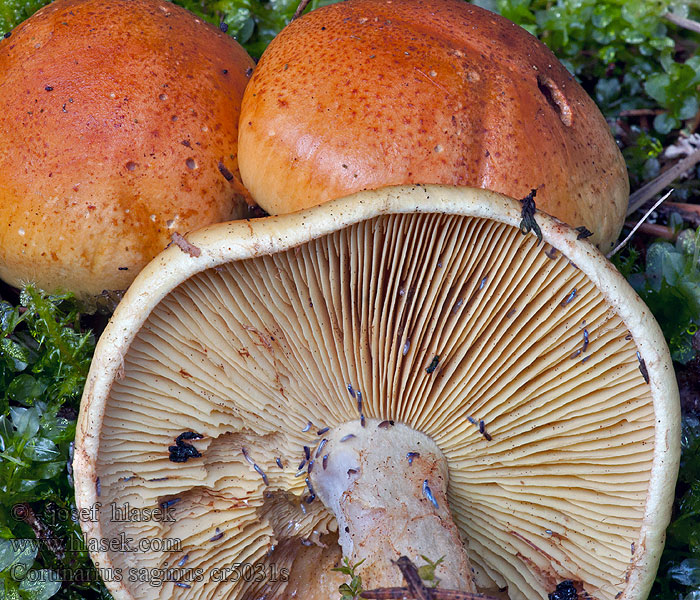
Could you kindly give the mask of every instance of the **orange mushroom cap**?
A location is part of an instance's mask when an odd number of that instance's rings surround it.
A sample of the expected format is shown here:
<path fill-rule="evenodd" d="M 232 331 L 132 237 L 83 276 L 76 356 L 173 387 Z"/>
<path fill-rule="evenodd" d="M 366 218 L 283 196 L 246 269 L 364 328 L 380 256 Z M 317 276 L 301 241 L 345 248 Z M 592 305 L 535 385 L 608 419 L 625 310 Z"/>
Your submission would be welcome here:
<path fill-rule="evenodd" d="M 169 242 L 171 234 L 246 215 L 245 190 L 239 180 L 237 157 L 238 119 L 242 95 L 255 63 L 233 39 L 183 9 L 161 0 L 56 0 L 16 28 L 0 45 L 0 278 L 16 286 L 31 282 L 50 291 L 64 289 L 85 297 L 127 287 L 140 269 Z"/>
<path fill-rule="evenodd" d="M 537 189 L 537 207 L 574 226 L 584 226 L 594 233 L 593 242 L 606 250 L 620 234 L 628 198 L 629 186 L 624 161 L 605 120 L 592 100 L 545 45 L 509 20 L 460 0 L 402 1 L 350 0 L 313 11 L 290 25 L 272 42 L 261 59 L 243 99 L 240 138 L 242 179 L 258 203 L 270 213 L 290 212 L 357 191 L 393 184 L 436 183 L 482 187 L 520 198 Z"/>

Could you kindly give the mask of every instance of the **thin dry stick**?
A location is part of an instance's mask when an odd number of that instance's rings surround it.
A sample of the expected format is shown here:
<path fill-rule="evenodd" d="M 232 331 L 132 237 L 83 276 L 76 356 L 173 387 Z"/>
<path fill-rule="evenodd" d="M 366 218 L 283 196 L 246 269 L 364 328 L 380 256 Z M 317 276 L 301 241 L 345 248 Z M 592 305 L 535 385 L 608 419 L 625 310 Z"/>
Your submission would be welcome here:
<path fill-rule="evenodd" d="M 672 13 L 666 13 L 664 16 L 665 19 L 681 27 L 694 32 L 700 33 L 700 23 L 693 20 L 676 15 Z"/>
<path fill-rule="evenodd" d="M 700 226 L 700 204 L 694 204 L 671 202 L 667 202 L 660 208 L 665 212 L 677 212 L 682 217 L 684 221 L 688 222 L 695 227 Z"/>
<path fill-rule="evenodd" d="M 462 591 L 436 588 L 428 588 L 428 592 L 430 600 L 499 600 L 494 597 Z M 405 587 L 399 588 L 379 588 L 361 593 L 360 597 L 367 600 L 403 600 L 407 598 L 411 598 L 409 588 Z"/>
<path fill-rule="evenodd" d="M 668 227 L 659 224 L 641 223 L 638 228 L 638 232 L 651 236 L 665 239 L 671 241 L 675 241 L 678 232 L 674 231 Z M 627 221 L 624 226 L 633 227 L 637 224 L 633 221 Z"/>
<path fill-rule="evenodd" d="M 408 587 L 380 588 L 361 592 L 360 597 L 369 600 L 399 600 L 409 598 L 416 600 L 498 600 L 489 596 L 456 590 L 433 588 L 427 588 L 420 577 L 417 569 L 407 556 L 401 556 L 394 564 L 399 568 Z"/>
<path fill-rule="evenodd" d="M 498 598 L 481 594 L 473 594 L 470 592 L 463 592 L 459 590 L 447 590 L 440 588 L 428 588 L 428 594 L 431 600 L 498 600 Z M 405 598 L 415 598 L 407 587 L 403 588 L 379 588 L 360 593 L 360 598 L 367 600 L 405 600 Z"/>
<path fill-rule="evenodd" d="M 622 117 L 649 116 L 653 116 L 666 112 L 662 109 L 651 109 L 645 108 L 643 109 L 630 109 L 621 111 L 618 116 Z"/>
<path fill-rule="evenodd" d="M 651 207 L 638 223 L 635 226 L 628 235 L 616 248 L 606 255 L 608 259 L 615 255 L 620 249 L 624 247 L 634 234 L 641 225 L 651 214 L 655 209 L 669 197 L 674 190 L 671 189 Z"/>
<path fill-rule="evenodd" d="M 407 556 L 401 556 L 394 564 L 399 568 L 406 583 L 409 590 L 410 595 L 417 600 L 431 600 L 428 588 L 424 585 L 416 567 Z"/>
<path fill-rule="evenodd" d="M 678 162 L 670 168 L 632 194 L 629 200 L 627 216 L 631 215 L 657 194 L 661 192 L 677 178 L 700 162 L 700 147 L 694 152 Z"/>
<path fill-rule="evenodd" d="M 306 8 L 310 2 L 310 0 L 301 0 L 291 20 L 291 21 L 295 20 L 301 16 Z"/>

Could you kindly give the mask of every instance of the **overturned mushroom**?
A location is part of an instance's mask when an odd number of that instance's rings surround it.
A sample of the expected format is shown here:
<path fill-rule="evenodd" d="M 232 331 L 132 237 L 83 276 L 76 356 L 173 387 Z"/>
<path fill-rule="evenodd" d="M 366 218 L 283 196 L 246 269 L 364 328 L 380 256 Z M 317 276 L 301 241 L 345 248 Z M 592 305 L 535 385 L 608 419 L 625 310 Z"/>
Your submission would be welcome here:
<path fill-rule="evenodd" d="M 544 242 L 520 232 L 521 203 L 487 191 L 432 186 L 369 191 L 293 215 L 210 227 L 187 237 L 202 252 L 195 258 L 172 246 L 137 278 L 101 339 L 88 381 L 78 428 L 75 465 L 78 507 L 100 506 L 97 519 L 82 523 L 88 540 L 131 538 L 140 544 L 140 552 L 93 546 L 92 555 L 102 569 L 122 570 L 124 578 L 106 582 L 116 599 L 185 597 L 191 591 L 201 598 L 333 598 L 342 579 L 329 569 L 344 555 L 356 564 L 366 588 L 402 585 L 401 576 L 391 562 L 404 554 L 417 564 L 446 556 L 435 572 L 444 587 L 488 592 L 502 588 L 511 599 L 544 598 L 568 580 L 578 593 L 603 600 L 644 598 L 653 580 L 669 518 L 679 454 L 678 395 L 662 334 L 648 311 L 617 271 L 577 232 L 540 213 L 535 214 Z M 143 510 L 165 507 L 171 520 L 112 520 L 112 502 Z M 183 462 L 170 461 L 169 450 L 178 440 L 195 448 Z"/>

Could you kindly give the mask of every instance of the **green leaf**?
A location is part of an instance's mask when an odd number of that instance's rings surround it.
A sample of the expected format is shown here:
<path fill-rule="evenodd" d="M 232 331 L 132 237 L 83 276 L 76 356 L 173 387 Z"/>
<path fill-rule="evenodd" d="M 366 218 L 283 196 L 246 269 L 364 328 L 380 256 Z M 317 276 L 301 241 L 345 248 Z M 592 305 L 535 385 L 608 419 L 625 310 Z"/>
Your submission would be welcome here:
<path fill-rule="evenodd" d="M 29 492 L 34 490 L 40 483 L 40 481 L 36 479 L 23 479 L 17 487 L 16 491 L 21 494 Z M 37 477 L 38 473 L 33 476 Z"/>
<path fill-rule="evenodd" d="M 42 435 L 53 442 L 58 443 L 68 441 L 72 441 L 75 435 L 75 423 L 53 414 L 48 418 L 46 418 L 46 412 L 43 418 L 42 416 L 41 431 Z"/>
<path fill-rule="evenodd" d="M 418 567 L 418 574 L 421 579 L 425 581 L 432 582 L 433 587 L 437 586 L 440 580 L 436 577 L 435 572 L 436 568 L 444 561 L 444 556 L 434 561 L 422 554 L 421 557 L 427 564 Z"/>
<path fill-rule="evenodd" d="M 647 274 L 652 287 L 655 291 L 659 291 L 663 280 L 672 286 L 676 283 L 678 275 L 683 269 L 684 262 L 682 256 L 676 250 L 674 246 L 668 243 L 656 243 L 649 247 L 647 254 Z"/>
<path fill-rule="evenodd" d="M 9 580 L 4 581 L 0 580 L 4 585 L 0 593 L 0 600 L 22 600 L 16 582 Z"/>
<path fill-rule="evenodd" d="M 4 337 L 12 333 L 17 326 L 23 319 L 18 308 L 13 306 L 8 302 L 0 299 L 0 336 Z"/>
<path fill-rule="evenodd" d="M 18 437 L 30 438 L 35 435 L 39 431 L 40 425 L 39 415 L 34 407 L 29 408 L 21 407 L 11 407 L 9 412 L 12 423 L 17 432 Z"/>
<path fill-rule="evenodd" d="M 654 178 L 659 174 L 660 168 L 660 161 L 656 158 L 650 158 L 645 161 L 642 167 L 641 173 L 644 180 L 650 180 Z"/>
<path fill-rule="evenodd" d="M 595 87 L 596 100 L 602 104 L 606 104 L 617 98 L 620 94 L 621 88 L 621 84 L 619 80 L 615 78 L 608 79 L 599 79 Z"/>
<path fill-rule="evenodd" d="M 670 215 L 668 219 L 668 225 L 671 230 L 675 233 L 679 233 L 683 226 L 684 222 L 682 217 L 679 213 L 674 211 Z M 674 247 L 674 251 L 677 250 L 677 247 Z"/>
<path fill-rule="evenodd" d="M 664 105 L 668 102 L 671 80 L 668 73 L 658 73 L 648 78 L 644 85 L 645 92 L 662 105 Z"/>
<path fill-rule="evenodd" d="M 22 371 L 27 367 L 29 359 L 29 353 L 27 349 L 23 347 L 15 341 L 9 338 L 2 338 L 0 341 L 0 355 L 6 360 L 11 359 L 15 371 Z"/>
<path fill-rule="evenodd" d="M 663 113 L 656 116 L 653 122 L 654 129 L 661 134 L 665 135 L 669 133 L 680 125 L 679 120 L 668 113 Z"/>
<path fill-rule="evenodd" d="M 66 461 L 60 462 L 42 462 L 38 464 L 32 465 L 32 474 L 39 480 L 48 480 L 52 479 L 58 475 L 64 473 L 66 468 Z"/>
<path fill-rule="evenodd" d="M 671 52 L 662 52 L 659 58 L 659 60 L 664 71 L 667 73 L 671 72 L 672 69 L 675 63 L 672 56 Z"/>
<path fill-rule="evenodd" d="M 15 567 L 14 571 L 11 575 L 18 573 L 24 574 L 34 562 L 38 552 L 38 545 L 34 539 L 10 539 L 0 538 L 0 572 L 11 571 Z"/>
<path fill-rule="evenodd" d="M 24 447 L 23 455 L 28 459 L 43 462 L 51 461 L 57 458 L 60 454 L 56 444 L 51 440 L 44 438 L 32 438 Z"/>
<path fill-rule="evenodd" d="M 601 29 L 608 27 L 612 22 L 614 18 L 611 6 L 607 5 L 604 3 L 600 3 L 594 10 L 591 22 L 594 27 Z"/>
<path fill-rule="evenodd" d="M 9 401 L 31 407 L 38 398 L 39 400 L 46 389 L 46 385 L 39 381 L 33 376 L 26 373 L 22 373 L 14 378 L 7 389 L 6 395 Z"/>
<path fill-rule="evenodd" d="M 341 596 L 341 600 L 353 600 L 358 597 L 362 590 L 362 581 L 360 576 L 355 574 L 355 569 L 363 563 L 365 559 L 364 559 L 353 565 L 347 557 L 343 557 L 343 562 L 342 566 L 332 568 L 331 571 L 340 572 L 350 577 L 351 579 L 349 583 L 344 583 L 339 586 L 338 590 Z"/>
<path fill-rule="evenodd" d="M 61 581 L 56 573 L 48 569 L 31 570 L 20 584 L 19 589 L 32 600 L 47 600 L 56 594 L 61 589 Z"/>
<path fill-rule="evenodd" d="M 628 276 L 629 281 L 649 307 L 659 323 L 669 346 L 672 358 L 676 361 L 685 364 L 696 356 L 693 346 L 693 336 L 700 321 L 700 270 L 698 266 L 699 246 L 696 242 L 698 234 L 693 229 L 679 232 L 677 245 L 666 242 L 653 243 L 647 250 L 646 270 L 642 273 L 633 273 Z"/>
<path fill-rule="evenodd" d="M 693 118 L 697 114 L 700 109 L 700 104 L 697 96 L 691 95 L 686 97 L 682 100 L 681 105 L 678 112 L 678 119 L 684 120 Z"/>
<path fill-rule="evenodd" d="M 9 444 L 11 439 L 14 435 L 14 430 L 10 422 L 9 418 L 5 415 L 0 415 L 0 451 L 4 451 Z"/>

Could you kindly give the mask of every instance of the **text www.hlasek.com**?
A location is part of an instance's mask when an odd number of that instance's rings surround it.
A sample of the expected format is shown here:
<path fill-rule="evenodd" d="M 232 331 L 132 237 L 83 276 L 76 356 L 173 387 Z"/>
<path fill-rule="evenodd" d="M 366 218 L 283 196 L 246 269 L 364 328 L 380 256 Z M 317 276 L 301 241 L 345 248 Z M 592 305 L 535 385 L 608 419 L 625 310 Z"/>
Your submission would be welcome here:
<path fill-rule="evenodd" d="M 167 562 L 161 567 L 131 567 L 125 570 L 120 567 L 103 568 L 96 562 L 95 567 L 101 580 L 119 582 L 125 581 L 146 583 L 155 587 L 159 587 L 168 582 L 180 587 L 191 587 L 193 583 L 200 583 L 206 580 L 217 582 L 286 582 L 289 578 L 289 570 L 285 567 L 280 568 L 274 563 L 259 563 L 237 562 L 209 569 L 186 567 L 187 555 L 183 555 L 172 567 Z M 143 538 L 137 541 L 123 537 L 106 539 L 88 538 L 82 548 L 110 548 L 121 547 L 126 551 L 145 552 L 144 548 L 167 547 L 169 552 L 180 552 L 181 541 L 176 538 Z M 11 566 L 10 573 L 15 580 L 38 580 L 47 577 L 44 570 L 35 570 L 23 563 L 18 563 Z M 13 552 L 25 554 L 31 552 L 35 554 L 43 542 L 35 539 L 10 539 Z M 88 574 L 81 570 L 62 569 L 51 577 L 64 582 L 85 581 Z M 76 547 L 71 551 L 79 551 Z"/>
<path fill-rule="evenodd" d="M 106 567 L 96 562 L 94 571 L 90 569 L 64 569 L 52 572 L 52 579 L 67 582 L 80 582 L 95 581 L 98 577 L 107 582 L 140 582 L 159 587 L 166 583 L 185 588 L 206 580 L 217 582 L 286 582 L 289 578 L 289 569 L 272 563 L 235 562 L 206 570 L 188 566 L 189 554 L 184 551 L 181 539 L 172 537 L 130 537 L 125 531 L 116 536 L 77 538 L 72 536 L 67 538 L 63 550 L 68 553 L 139 553 L 173 554 L 173 563 L 165 562 L 157 567 L 131 567 L 126 569 L 116 566 Z M 172 502 L 164 502 L 153 508 L 134 507 L 128 503 L 104 505 L 98 502 L 93 505 L 79 510 L 51 510 L 40 516 L 45 523 L 56 524 L 69 520 L 84 523 L 97 523 L 101 513 L 109 522 L 124 523 L 147 522 L 172 523 L 176 521 Z M 48 539 L 9 539 L 14 555 L 36 556 L 39 550 L 52 550 Z M 39 580 L 46 577 L 46 570 L 35 570 L 23 560 L 11 566 L 10 573 L 15 580 Z M 12 507 L 12 516 L 19 521 L 25 520 L 27 515 L 27 505 L 19 504 Z M 220 532 L 215 538 L 224 538 Z"/>

